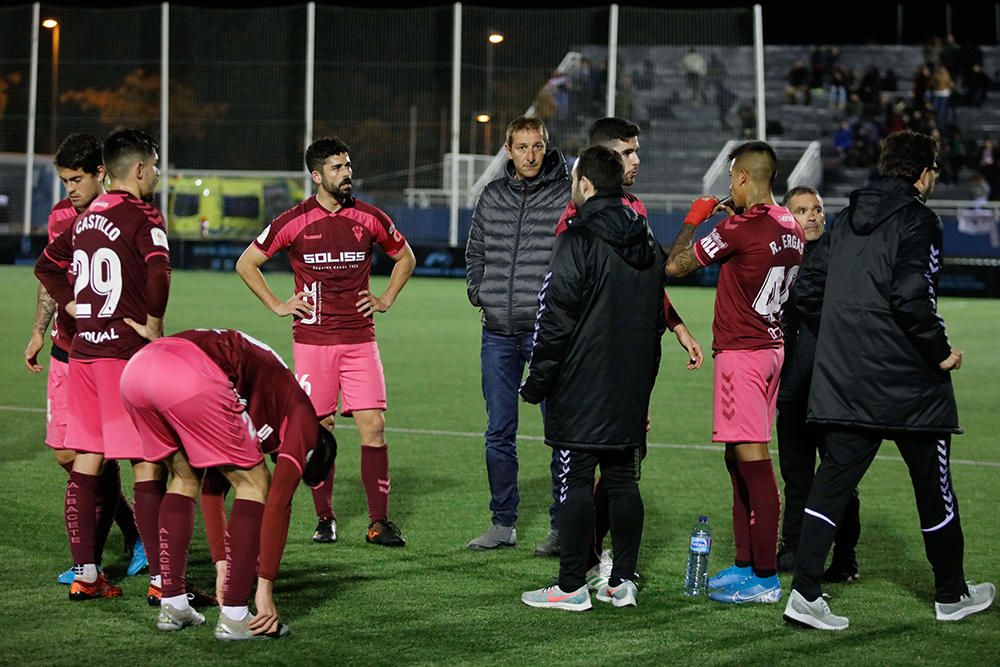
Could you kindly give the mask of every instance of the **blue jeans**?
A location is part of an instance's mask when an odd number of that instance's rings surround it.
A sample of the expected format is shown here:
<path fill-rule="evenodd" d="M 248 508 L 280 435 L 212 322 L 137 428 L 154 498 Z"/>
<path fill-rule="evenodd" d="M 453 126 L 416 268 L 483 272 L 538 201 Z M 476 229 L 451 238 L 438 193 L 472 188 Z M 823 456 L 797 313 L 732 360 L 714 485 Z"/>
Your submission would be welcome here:
<path fill-rule="evenodd" d="M 517 520 L 519 503 L 518 482 L 518 462 L 516 448 L 516 438 L 518 423 L 518 392 L 525 366 L 530 361 L 533 334 L 501 335 L 484 329 L 482 333 L 481 362 L 483 395 L 485 400 L 488 421 L 485 436 L 487 469 L 491 495 L 490 507 L 494 525 L 513 526 Z M 555 529 L 560 494 L 557 474 L 562 470 L 554 449 L 549 471 L 553 479 L 553 502 L 550 508 L 550 526 Z M 541 411 L 544 417 L 544 402 Z"/>

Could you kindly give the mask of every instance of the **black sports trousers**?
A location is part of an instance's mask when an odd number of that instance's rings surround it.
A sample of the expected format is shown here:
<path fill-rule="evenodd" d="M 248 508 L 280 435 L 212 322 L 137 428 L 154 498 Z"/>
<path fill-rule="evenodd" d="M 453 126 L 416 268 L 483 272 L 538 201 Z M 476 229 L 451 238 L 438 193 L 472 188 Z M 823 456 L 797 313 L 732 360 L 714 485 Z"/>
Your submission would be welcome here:
<path fill-rule="evenodd" d="M 826 454 L 819 467 L 807 502 L 792 587 L 810 601 L 821 595 L 821 582 L 826 557 L 849 499 L 875 457 L 884 437 L 894 440 L 910 472 L 927 558 L 932 567 L 935 580 L 935 602 L 956 602 L 966 591 L 963 566 L 964 545 L 957 498 L 953 490 L 950 466 L 950 435 L 938 435 L 907 433 L 888 433 L 834 428 L 825 430 Z"/>
<path fill-rule="evenodd" d="M 783 485 L 784 497 L 781 530 L 781 540 L 784 549 L 794 552 L 798 547 L 807 500 L 815 476 L 818 451 L 821 460 L 826 450 L 823 440 L 823 431 L 816 424 L 806 424 L 806 405 L 802 403 L 779 403 L 776 424 L 779 464 Z M 834 563 L 853 561 L 861 530 L 859 513 L 860 505 L 856 487 L 849 498 L 835 537 L 833 559 Z"/>
<path fill-rule="evenodd" d="M 559 511 L 560 566 L 559 585 L 564 592 L 575 591 L 586 584 L 586 575 L 594 532 L 594 480 L 596 467 L 601 466 L 602 485 L 606 488 L 609 500 L 609 518 L 614 560 L 610 583 L 615 586 L 622 580 L 634 578 L 644 519 L 644 508 L 637 484 L 636 449 L 600 451 L 569 450 L 569 471 L 566 477 L 566 494 Z"/>

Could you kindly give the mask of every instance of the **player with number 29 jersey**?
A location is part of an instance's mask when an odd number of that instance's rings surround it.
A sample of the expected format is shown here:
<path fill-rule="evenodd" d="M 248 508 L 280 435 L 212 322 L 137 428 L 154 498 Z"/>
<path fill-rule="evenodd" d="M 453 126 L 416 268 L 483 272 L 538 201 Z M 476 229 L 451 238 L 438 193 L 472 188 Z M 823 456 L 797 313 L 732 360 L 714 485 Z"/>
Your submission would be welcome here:
<path fill-rule="evenodd" d="M 760 204 L 743 213 L 725 218 L 706 236 L 693 246 L 695 255 L 702 266 L 721 263 L 713 323 L 713 350 L 749 350 L 783 347 L 780 323 L 782 309 L 801 264 L 805 243 L 801 227 L 789 211 L 783 207 Z"/>
<path fill-rule="evenodd" d="M 109 358 L 128 359 L 147 341 L 123 321 L 126 317 L 142 323 L 148 314 L 162 318 L 168 294 L 147 294 L 147 264 L 156 257 L 170 259 L 167 237 L 161 214 L 149 204 L 124 191 L 113 191 L 97 197 L 73 222 L 68 233 L 60 235 L 44 250 L 44 255 L 61 275 L 69 265 L 74 278 L 72 290 L 66 284 L 49 291 L 62 308 L 70 301 L 76 301 L 77 334 L 73 340 L 70 357 L 82 360 Z"/>

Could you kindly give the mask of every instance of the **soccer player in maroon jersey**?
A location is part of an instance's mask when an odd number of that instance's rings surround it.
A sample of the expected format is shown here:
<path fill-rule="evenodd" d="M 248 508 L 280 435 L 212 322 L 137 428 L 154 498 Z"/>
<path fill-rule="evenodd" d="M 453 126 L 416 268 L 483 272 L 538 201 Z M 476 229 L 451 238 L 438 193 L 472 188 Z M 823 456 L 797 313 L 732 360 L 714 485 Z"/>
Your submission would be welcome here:
<path fill-rule="evenodd" d="M 61 310 L 43 286 L 39 284 L 34 328 L 25 351 L 25 364 L 30 372 L 39 373 L 44 369 L 37 361 L 49 323 L 55 318 L 51 333 L 52 343 L 47 385 L 46 445 L 51 448 L 59 465 L 71 473 L 75 453 L 66 447 L 68 397 L 66 387 L 69 351 L 76 328 L 74 320 Z M 81 212 L 98 196 L 104 194 L 103 182 L 105 175 L 101 142 L 90 134 L 71 134 L 63 142 L 55 154 L 55 167 L 68 196 L 56 204 L 49 214 L 47 228 L 49 242 L 66 230 Z M 117 523 L 123 534 L 126 550 L 132 555 L 127 573 L 134 575 L 147 565 L 143 543 L 138 538 L 131 506 L 122 493 L 117 462 L 109 462 L 102 472 L 99 484 L 96 556 L 99 565 L 105 542 L 113 521 Z M 71 568 L 59 576 L 60 583 L 70 585 L 75 577 Z"/>
<path fill-rule="evenodd" d="M 405 540 L 387 515 L 390 486 L 387 443 L 384 436 L 385 382 L 374 330 L 373 313 L 388 311 L 415 268 L 415 258 L 407 242 L 384 212 L 352 197 L 352 166 L 348 146 L 338 138 L 324 137 L 314 142 L 306 151 L 306 163 L 318 193 L 277 217 L 243 253 L 235 268 L 252 292 L 277 316 L 293 316 L 293 346 L 295 372 L 324 425 L 332 429 L 340 395 L 340 414 L 353 417 L 361 438 L 361 478 L 367 497 L 370 522 L 365 541 L 386 546 L 405 546 Z M 284 302 L 269 287 L 259 268 L 281 249 L 287 249 L 294 276 L 296 293 Z M 320 521 L 313 539 L 319 542 L 334 542 L 337 538 L 332 502 L 333 469 L 328 482 L 312 496 Z M 388 286 L 380 297 L 370 292 L 369 283 L 372 250 L 378 244 L 395 263 Z"/>
<path fill-rule="evenodd" d="M 602 145 L 616 152 L 622 159 L 625 170 L 623 186 L 633 187 L 639 171 L 640 159 L 638 154 L 640 127 L 628 119 L 617 117 L 606 117 L 597 120 L 590 127 L 588 137 L 590 145 Z M 606 487 L 599 476 L 594 491 L 595 513 L 595 533 L 593 549 L 589 555 L 587 581 L 591 590 L 598 590 L 607 583 L 613 564 L 610 552 L 603 550 L 604 539 L 609 531 L 609 500 Z M 688 354 L 688 370 L 699 369 L 703 362 L 703 353 L 697 340 L 692 336 L 664 290 L 664 311 L 666 315 L 668 328 Z M 623 203 L 648 220 L 645 204 L 636 195 L 626 191 L 622 199 Z M 571 201 L 562 215 L 556 229 L 557 237 L 567 229 L 567 220 L 578 214 L 575 204 Z M 643 446 L 642 455 L 646 452 Z"/>
<path fill-rule="evenodd" d="M 726 444 L 725 460 L 733 486 L 733 528 L 736 551 L 735 564 L 709 579 L 710 598 L 722 602 L 778 602 L 782 595 L 775 562 L 780 507 L 779 494 L 768 449 L 784 352 L 780 322 L 784 303 L 798 273 L 805 245 L 802 229 L 790 212 L 775 203 L 772 190 L 778 164 L 773 149 L 763 141 L 750 141 L 739 146 L 730 155 L 732 205 L 743 213 L 731 214 L 692 247 L 696 226 L 724 207 L 711 195 L 695 200 L 673 244 L 667 261 L 667 274 L 680 277 L 713 263 L 721 264 L 713 323 L 714 372 L 713 441 Z"/>
<path fill-rule="evenodd" d="M 319 427 L 311 402 L 279 356 L 267 345 L 239 331 L 199 328 L 155 340 L 134 355 L 121 375 L 121 395 L 128 413 L 141 436 L 146 460 L 165 462 L 171 474 L 161 512 L 159 552 L 163 590 L 157 627 L 167 632 L 205 623 L 204 617 L 189 606 L 184 578 L 194 521 L 194 503 L 204 469 L 215 467 L 235 486 L 235 497 L 225 533 L 226 564 L 222 589 L 222 608 L 215 635 L 220 640 L 252 639 L 251 623 L 268 637 L 287 634 L 287 626 L 279 624 L 271 590 L 286 539 L 292 499 L 300 479 L 313 486 L 323 484 L 332 464 L 336 445 L 331 433 Z M 252 617 L 247 604 L 257 572 L 258 553 L 262 555 L 257 618 Z M 276 453 L 274 484 L 268 493 L 269 476 L 261 451 Z M 160 378 L 169 375 L 172 381 L 165 386 Z"/>
<path fill-rule="evenodd" d="M 156 142 L 138 129 L 112 132 L 103 145 L 105 167 L 111 178 L 111 191 L 97 197 L 73 224 L 70 229 L 50 242 L 36 264 L 36 275 L 61 308 L 76 319 L 77 333 L 71 345 L 68 380 L 69 406 L 68 447 L 76 452 L 65 498 L 67 532 L 74 561 L 75 579 L 70 590 L 70 600 L 81 600 L 120 595 L 122 589 L 111 586 L 96 564 L 96 498 L 99 476 L 105 460 L 130 459 L 133 465 L 136 524 L 145 544 L 155 544 L 163 485 L 162 466 L 144 461 L 141 442 L 123 406 L 118 389 L 120 375 L 128 359 L 148 341 L 162 335 L 162 319 L 168 298 L 170 266 L 167 238 L 161 214 L 149 204 L 159 179 Z M 151 589 L 159 586 L 159 572 L 155 557 L 150 563 Z M 71 265 L 75 283 L 71 286 L 65 274 Z"/>

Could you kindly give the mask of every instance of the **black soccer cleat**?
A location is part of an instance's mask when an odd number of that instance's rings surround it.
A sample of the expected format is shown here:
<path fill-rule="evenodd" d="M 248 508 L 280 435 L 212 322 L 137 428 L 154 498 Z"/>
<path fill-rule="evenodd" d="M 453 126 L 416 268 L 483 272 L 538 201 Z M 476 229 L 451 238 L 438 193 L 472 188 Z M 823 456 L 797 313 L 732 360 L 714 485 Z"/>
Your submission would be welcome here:
<path fill-rule="evenodd" d="M 859 568 L 856 559 L 852 559 L 843 561 L 832 560 L 830 567 L 823 573 L 823 581 L 827 583 L 851 583 L 860 579 Z"/>
<path fill-rule="evenodd" d="M 401 547 L 405 546 L 406 542 L 399 530 L 392 522 L 385 519 L 381 519 L 371 523 L 367 531 L 366 538 L 367 543 L 390 547 Z"/>
<path fill-rule="evenodd" d="M 318 523 L 311 540 L 317 543 L 335 543 L 337 540 L 337 527 L 335 518 L 321 518 Z"/>

